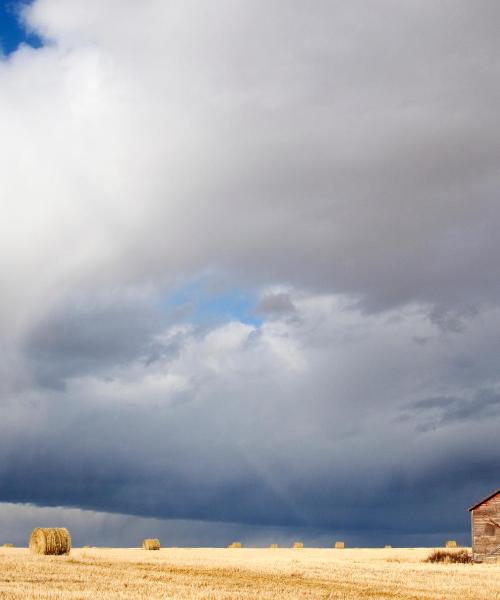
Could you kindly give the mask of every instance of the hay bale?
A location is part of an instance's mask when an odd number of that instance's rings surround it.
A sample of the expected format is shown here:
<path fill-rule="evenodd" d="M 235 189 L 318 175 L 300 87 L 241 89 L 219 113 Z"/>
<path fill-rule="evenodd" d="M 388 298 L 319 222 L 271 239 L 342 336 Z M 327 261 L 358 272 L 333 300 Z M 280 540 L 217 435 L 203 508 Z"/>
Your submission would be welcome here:
<path fill-rule="evenodd" d="M 335 548 L 338 549 L 344 549 L 345 547 L 345 545 L 343 541 L 336 541 L 335 544 Z"/>
<path fill-rule="evenodd" d="M 276 549 L 278 548 L 278 544 L 274 543 L 270 545 L 271 550 L 272 549 Z"/>
<path fill-rule="evenodd" d="M 385 545 L 385 549 L 390 549 L 393 547 L 390 545 Z"/>
<path fill-rule="evenodd" d="M 449 548 L 457 548 L 457 542 L 454 540 L 449 540 L 447 541 L 446 542 L 446 547 Z"/>
<path fill-rule="evenodd" d="M 4 542 L 3 547 L 8 548 L 12 548 L 13 546 L 13 544 L 11 543 L 5 543 Z"/>
<path fill-rule="evenodd" d="M 241 542 L 237 541 L 236 541 L 232 543 L 227 547 L 232 548 L 241 548 Z"/>
<path fill-rule="evenodd" d="M 148 538 L 143 540 L 143 549 L 148 550 L 160 550 L 160 540 L 157 538 Z"/>
<path fill-rule="evenodd" d="M 44 555 L 58 555 L 69 554 L 71 547 L 71 537 L 68 530 L 65 528 L 35 528 L 30 536 L 29 547 L 32 553 Z"/>
<path fill-rule="evenodd" d="M 298 549 L 299 549 L 303 548 L 303 544 L 304 543 L 296 541 L 298 542 L 294 542 L 293 547 L 293 548 Z"/>

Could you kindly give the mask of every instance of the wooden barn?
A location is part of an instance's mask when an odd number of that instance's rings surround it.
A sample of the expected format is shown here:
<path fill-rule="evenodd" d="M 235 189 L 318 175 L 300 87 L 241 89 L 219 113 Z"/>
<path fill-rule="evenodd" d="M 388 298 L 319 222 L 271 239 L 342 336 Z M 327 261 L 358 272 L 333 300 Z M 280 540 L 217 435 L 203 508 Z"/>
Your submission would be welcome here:
<path fill-rule="evenodd" d="M 500 560 L 500 488 L 468 509 L 471 515 L 472 549 L 473 559 L 480 562 L 487 561 Z"/>

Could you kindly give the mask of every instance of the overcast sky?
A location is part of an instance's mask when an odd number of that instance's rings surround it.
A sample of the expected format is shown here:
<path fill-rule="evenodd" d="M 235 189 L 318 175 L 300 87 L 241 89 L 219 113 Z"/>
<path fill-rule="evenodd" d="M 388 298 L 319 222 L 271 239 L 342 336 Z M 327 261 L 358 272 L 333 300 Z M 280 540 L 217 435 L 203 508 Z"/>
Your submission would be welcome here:
<path fill-rule="evenodd" d="M 500 6 L 497 1 L 303 0 L 37 0 L 2 18 L 0 72 L 0 537 L 21 544 L 35 525 L 68 525 L 79 544 L 135 545 L 146 535 L 162 534 L 165 545 L 289 542 L 299 534 L 307 544 L 331 545 L 339 535 L 350 545 L 435 545 L 452 535 L 463 543 L 469 540 L 468 506 L 500 485 L 500 118 Z"/>

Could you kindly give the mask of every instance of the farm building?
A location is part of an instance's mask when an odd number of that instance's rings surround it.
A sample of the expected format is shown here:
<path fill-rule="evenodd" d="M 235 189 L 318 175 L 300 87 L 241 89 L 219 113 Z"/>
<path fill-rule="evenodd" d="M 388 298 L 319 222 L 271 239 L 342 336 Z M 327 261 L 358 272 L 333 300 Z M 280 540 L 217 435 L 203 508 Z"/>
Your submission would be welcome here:
<path fill-rule="evenodd" d="M 500 488 L 468 509 L 471 514 L 472 548 L 473 559 L 479 561 L 500 560 Z"/>

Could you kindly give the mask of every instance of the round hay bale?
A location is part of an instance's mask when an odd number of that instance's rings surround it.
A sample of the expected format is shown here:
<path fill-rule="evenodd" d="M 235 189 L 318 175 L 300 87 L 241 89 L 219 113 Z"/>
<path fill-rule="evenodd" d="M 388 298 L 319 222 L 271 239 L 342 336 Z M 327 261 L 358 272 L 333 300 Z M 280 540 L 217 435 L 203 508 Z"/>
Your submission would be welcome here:
<path fill-rule="evenodd" d="M 446 542 L 446 547 L 449 548 L 457 548 L 457 542 L 454 540 L 449 540 L 447 541 Z"/>
<path fill-rule="evenodd" d="M 335 548 L 338 549 L 344 549 L 345 547 L 345 545 L 343 541 L 336 541 L 335 544 Z"/>
<path fill-rule="evenodd" d="M 298 541 L 297 541 L 293 543 L 293 548 L 296 549 L 302 549 L 303 547 L 303 543 Z"/>
<path fill-rule="evenodd" d="M 65 528 L 35 528 L 32 533 L 30 538 L 29 545 L 30 550 L 34 553 L 44 555 L 58 555 L 69 554 L 71 547 L 71 537 L 68 530 Z"/>
<path fill-rule="evenodd" d="M 3 547 L 8 548 L 12 548 L 13 546 L 13 544 L 11 543 L 5 543 L 4 542 Z"/>
<path fill-rule="evenodd" d="M 278 544 L 276 543 L 272 543 L 270 546 L 271 549 L 276 549 L 278 548 Z"/>
<path fill-rule="evenodd" d="M 160 540 L 157 538 L 148 538 L 143 540 L 143 549 L 148 550 L 160 550 Z"/>

